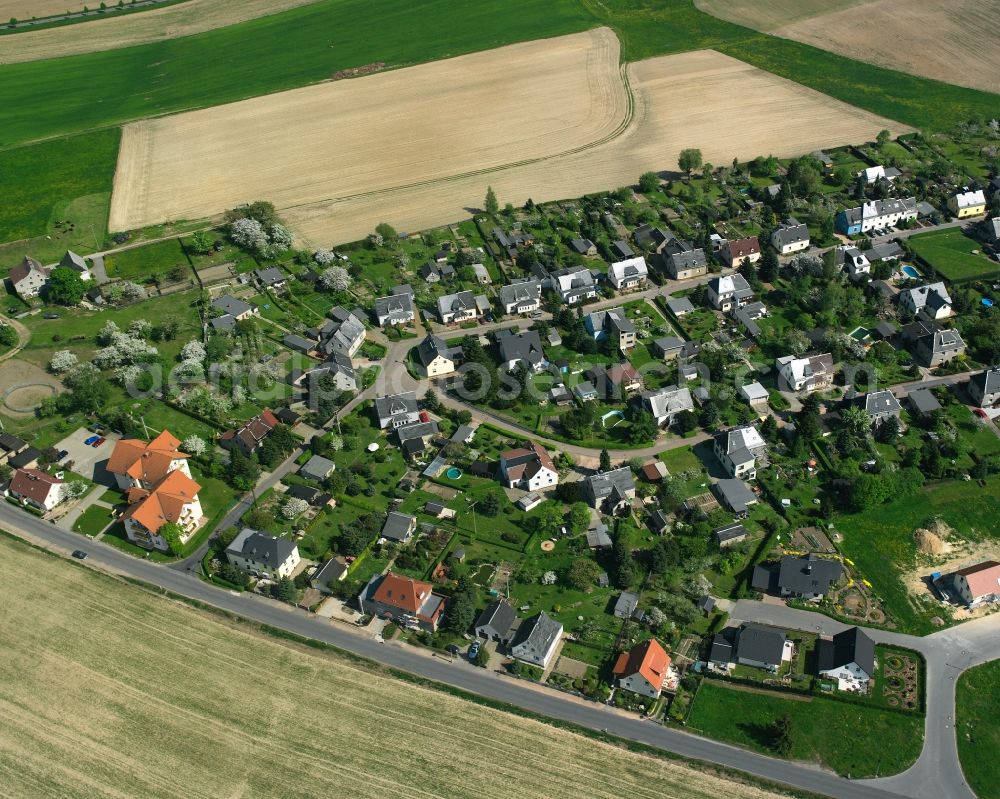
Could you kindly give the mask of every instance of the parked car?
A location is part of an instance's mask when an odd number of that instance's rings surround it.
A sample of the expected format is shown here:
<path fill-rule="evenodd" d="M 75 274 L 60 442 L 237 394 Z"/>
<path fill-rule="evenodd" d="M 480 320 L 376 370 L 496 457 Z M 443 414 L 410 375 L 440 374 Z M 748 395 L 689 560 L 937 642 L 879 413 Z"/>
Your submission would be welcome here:
<path fill-rule="evenodd" d="M 42 317 L 47 320 L 52 320 L 59 319 L 60 315 L 56 313 L 47 313 Z"/>
<path fill-rule="evenodd" d="M 481 646 L 481 641 L 475 641 L 470 647 L 468 653 L 468 659 L 471 661 L 475 661 L 479 653 Z"/>
<path fill-rule="evenodd" d="M 98 437 L 92 445 L 94 448 L 98 448 L 104 443 L 108 440 L 102 436 Z"/>
<path fill-rule="evenodd" d="M 68 456 L 68 451 L 63 449 L 58 451 L 56 458 L 57 463 L 61 461 Z"/>
<path fill-rule="evenodd" d="M 460 655 L 460 648 L 455 644 L 448 644 L 445 648 L 448 653 L 454 656 Z"/>
<path fill-rule="evenodd" d="M 85 445 L 89 446 L 93 446 L 94 444 L 100 437 L 96 435 L 93 435 L 84 440 Z"/>
<path fill-rule="evenodd" d="M 88 553 L 84 551 L 80 550 L 75 550 L 71 553 L 73 557 L 80 560 L 86 560 L 88 557 Z"/>

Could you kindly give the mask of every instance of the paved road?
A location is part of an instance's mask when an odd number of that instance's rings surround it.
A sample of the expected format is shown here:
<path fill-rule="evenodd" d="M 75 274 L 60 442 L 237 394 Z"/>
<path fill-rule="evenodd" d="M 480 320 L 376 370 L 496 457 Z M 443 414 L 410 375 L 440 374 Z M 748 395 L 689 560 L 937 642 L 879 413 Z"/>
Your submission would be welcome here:
<path fill-rule="evenodd" d="M 925 677 L 926 700 L 925 739 L 920 757 L 907 771 L 892 777 L 863 781 L 867 784 L 906 796 L 924 799 L 976 799 L 964 777 L 959 760 L 955 735 L 955 682 L 963 670 L 1000 657 L 1000 614 L 994 614 L 924 637 L 919 637 L 875 629 L 865 630 L 878 643 L 896 645 L 916 650 L 924 656 L 927 670 Z M 740 600 L 731 611 L 733 621 L 751 621 L 832 636 L 851 626 L 816 613 L 767 602 Z"/>
<path fill-rule="evenodd" d="M 125 575 L 259 622 L 315 639 L 384 664 L 483 696 L 515 705 L 557 719 L 600 730 L 690 758 L 733 768 L 781 783 L 841 799 L 892 799 L 901 795 L 876 784 L 850 781 L 812 766 L 774 759 L 639 719 L 634 716 L 547 689 L 540 688 L 458 661 L 452 662 L 411 647 L 382 644 L 365 632 L 252 594 L 237 594 L 197 580 L 193 575 L 134 558 L 101 542 L 86 542 L 90 556 L 87 565 L 116 574 Z M 0 526 L 25 539 L 64 555 L 81 546 L 81 537 L 56 528 L 5 503 L 0 503 Z"/>

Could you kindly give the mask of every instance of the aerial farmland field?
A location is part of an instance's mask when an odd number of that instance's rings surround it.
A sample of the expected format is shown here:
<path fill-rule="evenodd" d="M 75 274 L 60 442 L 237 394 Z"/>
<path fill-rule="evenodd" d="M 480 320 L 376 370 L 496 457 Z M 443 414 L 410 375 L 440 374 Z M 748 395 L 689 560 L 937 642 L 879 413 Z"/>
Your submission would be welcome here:
<path fill-rule="evenodd" d="M 37 552 L 4 537 L 0 551 L 9 567 L 34 577 L 30 582 L 6 581 L 0 589 L 5 612 L 0 623 L 0 642 L 6 655 L 0 662 L 0 783 L 11 796 L 66 795 L 168 797 L 351 796 L 482 797 L 491 785 L 518 785 L 518 796 L 547 798 L 635 796 L 639 799 L 707 799 L 720 796 L 759 799 L 777 795 L 676 764 L 609 746 L 563 730 L 368 671 L 345 660 L 280 644 L 143 590 Z"/>

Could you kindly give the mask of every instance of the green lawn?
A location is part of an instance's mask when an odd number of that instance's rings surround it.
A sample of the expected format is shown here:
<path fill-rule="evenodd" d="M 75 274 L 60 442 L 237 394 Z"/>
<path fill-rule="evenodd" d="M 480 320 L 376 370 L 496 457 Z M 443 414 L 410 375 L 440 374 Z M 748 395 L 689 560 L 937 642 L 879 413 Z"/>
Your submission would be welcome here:
<path fill-rule="evenodd" d="M 923 737 L 923 718 L 915 714 L 906 714 L 820 697 L 783 696 L 777 693 L 740 690 L 719 682 L 705 681 L 699 691 L 687 725 L 693 731 L 773 755 L 771 727 L 775 720 L 787 714 L 791 720 L 792 744 L 789 757 L 798 760 L 816 761 L 844 776 L 855 778 L 886 776 L 902 771 L 914 762 L 920 753 Z"/>
<path fill-rule="evenodd" d="M 84 511 L 74 524 L 73 530 L 92 537 L 103 531 L 113 521 L 110 509 L 96 505 L 92 505 Z"/>
<path fill-rule="evenodd" d="M 982 254 L 980 243 L 966 236 L 959 229 L 946 229 L 912 236 L 908 240 L 908 244 L 917 255 L 937 271 L 941 278 L 954 282 L 961 282 L 994 277 L 1000 273 L 1000 265 Z"/>
<path fill-rule="evenodd" d="M 110 196 L 120 134 L 116 128 L 5 150 L 0 157 L 0 183 L 3 189 L 3 201 L 0 205 L 0 242 L 30 239 L 13 249 L 0 248 L 0 258 L 6 261 L 27 252 L 45 262 L 55 261 L 67 247 L 85 254 L 101 249 L 104 242 Z M 50 97 L 47 102 L 57 107 L 59 103 Z M 61 222 L 71 222 L 67 225 L 55 225 Z"/>
<path fill-rule="evenodd" d="M 175 270 L 184 270 L 183 278 L 191 278 L 191 265 L 183 250 L 179 239 L 172 239 L 127 250 L 105 257 L 105 266 L 109 277 L 143 282 L 150 277 L 156 276 L 165 281 L 172 280 L 171 273 Z"/>
<path fill-rule="evenodd" d="M 996 756 L 1000 745 L 1000 725 L 997 710 L 1000 705 L 1000 661 L 994 661 L 965 672 L 960 678 L 957 687 L 956 729 L 959 754 L 965 776 L 973 790 L 980 799 L 1000 799 L 1000 759 Z"/>
<path fill-rule="evenodd" d="M 925 602 L 918 602 L 909 596 L 900 578 L 900 572 L 915 565 L 916 547 L 913 537 L 914 530 L 934 517 L 939 517 L 953 527 L 959 535 L 975 540 L 1000 536 L 995 520 L 1000 510 L 1000 476 L 992 476 L 983 488 L 975 482 L 950 481 L 929 486 L 916 494 L 885 505 L 872 512 L 838 517 L 835 524 L 844 537 L 842 552 L 855 563 L 862 577 L 869 580 L 891 619 L 900 631 L 924 635 L 935 629 L 929 619 L 941 614 L 941 608 L 927 595 Z"/>

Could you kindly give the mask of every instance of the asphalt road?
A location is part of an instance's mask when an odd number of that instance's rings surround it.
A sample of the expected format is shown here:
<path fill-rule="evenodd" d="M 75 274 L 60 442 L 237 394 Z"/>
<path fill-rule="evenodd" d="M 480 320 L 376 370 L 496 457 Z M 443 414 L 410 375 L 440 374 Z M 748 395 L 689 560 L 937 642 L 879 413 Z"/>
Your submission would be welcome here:
<path fill-rule="evenodd" d="M 370 634 L 252 594 L 239 594 L 202 582 L 190 574 L 137 559 L 114 548 L 59 529 L 5 503 L 0 503 L 0 526 L 11 533 L 63 555 L 83 546 L 90 556 L 86 565 L 117 574 L 125 575 L 273 627 L 327 643 L 342 649 L 404 671 L 557 719 L 600 730 L 690 758 L 729 767 L 784 784 L 841 799 L 884 799 L 915 794 L 887 789 L 881 783 L 853 782 L 812 766 L 775 759 L 636 718 L 601 705 L 528 684 L 465 663 L 436 657 L 415 648 L 382 643 Z M 937 795 L 953 797 L 958 794 L 945 793 Z"/>

